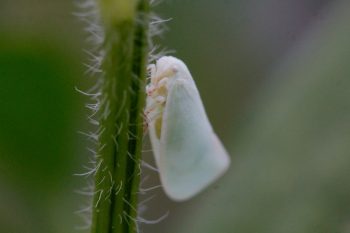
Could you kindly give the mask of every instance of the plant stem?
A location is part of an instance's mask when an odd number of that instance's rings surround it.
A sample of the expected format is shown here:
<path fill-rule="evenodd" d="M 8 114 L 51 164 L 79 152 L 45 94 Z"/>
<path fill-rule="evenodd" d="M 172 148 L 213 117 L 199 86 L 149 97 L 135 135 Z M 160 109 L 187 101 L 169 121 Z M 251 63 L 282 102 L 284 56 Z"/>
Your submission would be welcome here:
<path fill-rule="evenodd" d="M 98 4 L 105 38 L 102 47 L 104 56 L 102 64 L 103 80 L 101 88 L 101 93 L 99 115 L 99 134 L 95 179 L 95 191 L 93 201 L 93 211 L 91 233 L 132 233 L 137 232 L 137 198 L 140 176 L 140 158 L 143 133 L 143 122 L 142 115 L 145 97 L 144 90 L 144 85 L 146 73 L 147 53 L 148 16 L 149 6 L 148 0 L 98 0 Z"/>

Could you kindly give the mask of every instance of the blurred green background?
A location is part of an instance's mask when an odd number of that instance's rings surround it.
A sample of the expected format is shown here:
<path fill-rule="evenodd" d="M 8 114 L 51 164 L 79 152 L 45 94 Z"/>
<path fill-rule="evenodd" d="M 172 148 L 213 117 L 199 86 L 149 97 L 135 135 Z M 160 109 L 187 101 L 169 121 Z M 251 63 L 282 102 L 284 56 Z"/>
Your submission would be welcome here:
<path fill-rule="evenodd" d="M 165 0 L 155 8 L 162 18 L 173 18 L 167 24 L 168 29 L 157 42 L 162 46 L 176 51 L 174 55 L 184 60 L 195 78 L 209 117 L 217 133 L 223 141 L 232 157 L 232 166 L 225 176 L 197 197 L 185 203 L 173 203 L 158 189 L 141 196 L 141 200 L 155 195 L 141 210 L 143 218 L 154 220 L 169 212 L 169 217 L 157 224 L 141 224 L 142 232 L 193 233 L 231 232 L 252 233 L 305 233 L 350 233 L 350 227 L 350 2 L 346 0 L 249 0 L 185 1 Z M 83 50 L 89 48 L 82 23 L 72 13 L 78 11 L 73 1 L 29 0 L 0 0 L 0 233 L 53 233 L 84 232 L 74 228 L 84 223 L 73 213 L 86 205 L 86 198 L 73 192 L 87 185 L 85 179 L 72 175 L 83 171 L 89 157 L 89 141 L 77 132 L 89 130 L 84 104 L 89 101 L 74 90 L 76 86 L 83 90 L 91 86 L 95 79 L 85 74 L 88 59 Z M 143 189 L 159 184 L 157 174 L 145 169 Z M 152 153 L 145 152 L 144 159 L 152 164 Z M 150 148 L 145 142 L 145 151 Z"/>

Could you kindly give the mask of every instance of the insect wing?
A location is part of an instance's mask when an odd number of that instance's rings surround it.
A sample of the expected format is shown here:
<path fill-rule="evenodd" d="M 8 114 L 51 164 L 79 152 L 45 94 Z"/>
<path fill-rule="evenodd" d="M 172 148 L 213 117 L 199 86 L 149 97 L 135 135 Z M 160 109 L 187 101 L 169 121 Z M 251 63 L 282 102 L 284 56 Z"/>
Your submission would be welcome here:
<path fill-rule="evenodd" d="M 193 81 L 188 79 L 176 79 L 170 87 L 164 113 L 159 148 L 158 166 L 160 171 L 160 176 L 164 189 L 168 196 L 174 200 L 181 201 L 189 199 L 205 188 L 225 172 L 229 165 L 230 161 L 228 154 L 219 140 L 213 131 L 206 114 L 198 91 Z"/>

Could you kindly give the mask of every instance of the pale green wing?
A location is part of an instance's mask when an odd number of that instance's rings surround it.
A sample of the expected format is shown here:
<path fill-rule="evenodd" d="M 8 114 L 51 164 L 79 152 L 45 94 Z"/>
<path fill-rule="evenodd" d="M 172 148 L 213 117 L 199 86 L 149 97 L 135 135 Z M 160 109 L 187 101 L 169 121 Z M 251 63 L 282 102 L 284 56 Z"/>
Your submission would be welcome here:
<path fill-rule="evenodd" d="M 230 162 L 229 156 L 213 131 L 211 126 L 208 120 L 199 94 L 193 81 L 186 79 L 175 79 L 169 90 L 167 101 L 163 115 L 163 119 L 160 143 L 159 159 L 158 164 L 162 183 L 165 191 L 171 199 L 180 201 L 188 199 L 202 190 L 224 173 Z"/>

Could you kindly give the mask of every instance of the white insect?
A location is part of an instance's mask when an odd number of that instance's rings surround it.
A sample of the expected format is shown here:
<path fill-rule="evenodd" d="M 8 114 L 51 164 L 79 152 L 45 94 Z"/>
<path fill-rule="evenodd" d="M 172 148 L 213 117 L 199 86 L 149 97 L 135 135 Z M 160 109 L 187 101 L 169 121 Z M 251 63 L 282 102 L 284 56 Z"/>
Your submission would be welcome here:
<path fill-rule="evenodd" d="M 150 81 L 146 88 L 147 95 L 146 115 L 149 120 L 149 130 L 150 138 L 154 153 L 156 163 L 159 170 L 161 182 L 166 194 L 173 200 L 178 201 L 183 201 L 192 197 L 201 191 L 222 175 L 228 168 L 230 163 L 230 159 L 225 149 L 213 130 L 205 112 L 200 96 L 193 79 L 185 64 L 180 60 L 174 57 L 168 56 L 163 56 L 156 63 L 149 66 L 150 76 Z"/>

